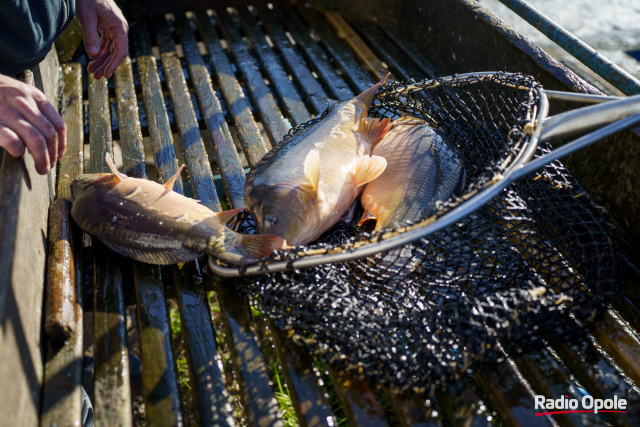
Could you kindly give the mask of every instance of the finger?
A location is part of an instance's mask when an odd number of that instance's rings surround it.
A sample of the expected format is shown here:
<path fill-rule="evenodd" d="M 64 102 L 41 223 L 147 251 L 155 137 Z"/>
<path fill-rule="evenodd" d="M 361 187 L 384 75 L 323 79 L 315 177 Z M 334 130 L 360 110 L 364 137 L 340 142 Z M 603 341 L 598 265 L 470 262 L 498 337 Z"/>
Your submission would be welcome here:
<path fill-rule="evenodd" d="M 29 150 L 34 160 L 37 172 L 41 174 L 47 174 L 51 168 L 51 165 L 46 141 L 43 135 L 28 121 L 20 114 L 13 110 L 7 110 L 0 118 L 0 124 L 9 128 L 16 133 Z"/>
<path fill-rule="evenodd" d="M 50 167 L 53 167 L 58 157 L 59 146 L 64 135 L 60 133 L 64 127 L 64 123 L 53 106 L 48 101 L 45 95 L 38 91 L 32 92 L 32 99 L 26 100 L 18 99 L 14 104 L 22 117 L 38 130 L 40 134 L 44 137 L 49 154 Z"/>
<path fill-rule="evenodd" d="M 97 29 L 97 15 L 90 13 L 83 15 L 82 24 L 82 29 L 85 48 L 90 58 L 93 59 L 99 55 L 101 48 L 100 37 L 99 33 Z"/>
<path fill-rule="evenodd" d="M 3 125 L 0 125 L 0 147 L 4 148 L 11 156 L 16 157 L 21 157 L 25 151 L 25 147 L 22 141 L 14 131 Z"/>
<path fill-rule="evenodd" d="M 57 151 L 51 157 L 52 167 L 56 160 L 61 158 L 63 156 L 66 149 L 66 135 L 67 131 L 65 122 L 53 106 L 45 99 L 39 99 L 37 102 L 39 109 L 53 127 L 56 133 L 57 139 Z"/>
<path fill-rule="evenodd" d="M 110 51 L 111 47 L 111 42 L 107 42 L 107 46 L 109 49 L 102 53 L 100 57 L 99 57 L 88 66 L 87 71 L 93 74 L 96 79 L 101 78 L 104 74 L 104 68 L 107 64 L 111 55 Z"/>
<path fill-rule="evenodd" d="M 116 50 L 112 55 L 105 69 L 104 73 L 105 77 L 109 77 L 115 72 L 118 67 L 122 62 L 128 55 L 128 51 L 120 51 Z"/>

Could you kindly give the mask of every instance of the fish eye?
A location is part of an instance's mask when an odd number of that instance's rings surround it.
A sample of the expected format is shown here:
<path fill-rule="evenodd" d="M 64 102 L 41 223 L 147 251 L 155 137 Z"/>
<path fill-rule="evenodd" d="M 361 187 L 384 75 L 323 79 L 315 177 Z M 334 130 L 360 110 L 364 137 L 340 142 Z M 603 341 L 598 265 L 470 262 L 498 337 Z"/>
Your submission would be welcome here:
<path fill-rule="evenodd" d="M 274 226 L 278 223 L 278 219 L 274 216 L 267 216 L 264 220 L 264 226 L 269 228 Z"/>

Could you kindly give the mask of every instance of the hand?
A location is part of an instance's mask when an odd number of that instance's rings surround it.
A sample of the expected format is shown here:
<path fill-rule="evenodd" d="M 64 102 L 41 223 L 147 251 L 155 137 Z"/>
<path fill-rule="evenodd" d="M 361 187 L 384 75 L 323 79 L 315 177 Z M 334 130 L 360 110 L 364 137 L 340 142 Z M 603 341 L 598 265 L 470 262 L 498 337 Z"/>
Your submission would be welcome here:
<path fill-rule="evenodd" d="M 41 91 L 34 87 L 7 76 L 0 74 L 0 144 L 11 156 L 20 157 L 25 153 L 25 145 L 33 157 L 37 171 L 41 174 L 46 174 L 53 168 L 57 160 L 62 157 L 66 149 L 66 126 L 63 120 Z"/>
<path fill-rule="evenodd" d="M 96 79 L 103 77 L 109 78 L 128 54 L 128 24 L 122 13 L 113 0 L 76 0 L 76 16 L 82 27 L 85 49 L 92 60 L 87 69 L 89 73 L 93 73 Z"/>

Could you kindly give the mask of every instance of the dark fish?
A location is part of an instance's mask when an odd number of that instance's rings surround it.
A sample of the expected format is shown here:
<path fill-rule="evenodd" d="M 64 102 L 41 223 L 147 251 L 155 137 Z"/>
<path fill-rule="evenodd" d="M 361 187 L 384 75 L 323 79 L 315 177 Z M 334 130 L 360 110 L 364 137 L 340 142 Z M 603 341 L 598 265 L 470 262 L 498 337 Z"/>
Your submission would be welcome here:
<path fill-rule="evenodd" d="M 107 162 L 113 174 L 86 174 L 78 176 L 71 184 L 72 202 L 71 215 L 83 230 L 99 239 L 107 246 L 115 251 L 139 261 L 155 264 L 169 264 L 193 260 L 200 253 L 209 254 L 235 264 L 245 264 L 254 262 L 287 245 L 282 238 L 271 235 L 243 235 L 235 232 L 224 225 L 242 209 L 214 212 L 194 200 L 173 191 L 173 186 L 182 168 L 164 185 L 152 181 L 129 177 L 117 171 L 108 153 Z"/>

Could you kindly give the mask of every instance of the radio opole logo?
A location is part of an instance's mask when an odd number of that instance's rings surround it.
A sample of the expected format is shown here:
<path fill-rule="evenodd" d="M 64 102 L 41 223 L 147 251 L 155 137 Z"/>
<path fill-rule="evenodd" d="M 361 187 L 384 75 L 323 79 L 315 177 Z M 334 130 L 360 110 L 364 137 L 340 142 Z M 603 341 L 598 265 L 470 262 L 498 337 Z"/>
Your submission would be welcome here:
<path fill-rule="evenodd" d="M 541 395 L 535 395 L 535 409 L 545 411 L 534 414 L 538 416 L 571 413 L 585 413 L 592 412 L 595 414 L 609 412 L 626 413 L 627 405 L 626 399 L 619 398 L 615 395 L 613 399 L 599 399 L 587 394 L 580 399 L 571 398 L 571 400 L 568 395 L 564 395 L 557 399 L 549 399 Z"/>

